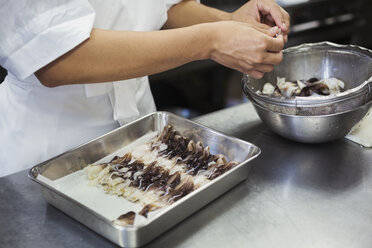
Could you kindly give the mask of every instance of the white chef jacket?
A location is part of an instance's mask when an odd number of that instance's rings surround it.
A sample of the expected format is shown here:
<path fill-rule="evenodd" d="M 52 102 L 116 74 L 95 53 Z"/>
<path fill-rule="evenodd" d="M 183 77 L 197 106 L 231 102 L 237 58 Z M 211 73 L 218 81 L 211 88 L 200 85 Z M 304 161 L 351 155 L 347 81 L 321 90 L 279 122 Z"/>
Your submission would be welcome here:
<path fill-rule="evenodd" d="M 104 29 L 143 31 L 158 30 L 163 26 L 167 18 L 167 9 L 182 0 L 44 0 L 40 1 L 26 0 L 0 0 L 0 64 L 8 71 L 8 75 L 0 86 L 0 177 L 28 168 L 72 148 L 108 132 L 125 123 L 156 110 L 150 90 L 147 77 L 108 83 L 72 85 L 49 88 L 42 85 L 34 75 L 36 71 L 72 49 L 88 38 L 93 27 Z"/>

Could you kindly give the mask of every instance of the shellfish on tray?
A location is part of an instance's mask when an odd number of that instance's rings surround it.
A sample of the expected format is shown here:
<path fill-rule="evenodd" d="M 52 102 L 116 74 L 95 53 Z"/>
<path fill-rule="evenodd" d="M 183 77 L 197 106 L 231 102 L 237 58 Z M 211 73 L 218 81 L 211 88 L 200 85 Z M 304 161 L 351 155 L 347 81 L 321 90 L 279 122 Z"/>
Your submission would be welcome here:
<path fill-rule="evenodd" d="M 208 145 L 206 147 L 200 142 L 196 142 L 178 133 L 171 125 L 167 125 L 159 136 L 152 140 L 136 147 L 122 156 L 115 156 L 109 163 L 93 164 L 86 167 L 86 174 L 92 185 L 100 185 L 107 193 L 123 197 L 133 202 L 138 202 L 145 207 L 137 214 L 147 218 L 148 212 L 164 207 L 180 199 L 196 189 L 206 184 L 238 164 L 235 162 L 227 162 L 225 156 L 218 154 L 214 155 L 210 153 Z M 114 222 L 121 225 L 133 225 L 136 213 L 132 212 L 128 212 L 118 217 Z"/>

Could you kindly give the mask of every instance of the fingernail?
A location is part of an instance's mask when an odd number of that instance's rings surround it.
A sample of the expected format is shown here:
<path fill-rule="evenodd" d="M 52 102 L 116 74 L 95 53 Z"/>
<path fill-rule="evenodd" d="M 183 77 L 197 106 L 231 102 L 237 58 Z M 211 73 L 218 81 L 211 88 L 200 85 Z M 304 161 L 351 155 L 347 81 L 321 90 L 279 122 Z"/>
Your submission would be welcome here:
<path fill-rule="evenodd" d="M 285 23 L 282 23 L 282 24 L 285 29 L 287 29 L 287 27 Z"/>

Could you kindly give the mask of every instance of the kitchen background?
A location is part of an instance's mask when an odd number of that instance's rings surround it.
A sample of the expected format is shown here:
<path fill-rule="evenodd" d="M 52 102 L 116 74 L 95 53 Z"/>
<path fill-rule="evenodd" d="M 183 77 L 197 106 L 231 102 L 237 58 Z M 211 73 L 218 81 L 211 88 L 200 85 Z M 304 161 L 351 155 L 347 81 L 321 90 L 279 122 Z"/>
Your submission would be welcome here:
<path fill-rule="evenodd" d="M 150 83 L 158 110 L 166 110 L 190 118 L 244 102 L 246 100 L 242 92 L 241 73 L 221 66 L 212 61 L 196 61 L 169 71 L 150 76 Z M 276 0 L 280 5 L 288 11 L 291 17 L 291 31 L 287 47 L 309 42 L 328 41 L 343 44 L 353 44 L 365 47 L 372 48 L 372 4 L 372 0 Z M 241 0 L 202 0 L 201 3 L 231 12 L 247 1 Z M 0 83 L 6 75 L 6 71 L 0 67 Z"/>

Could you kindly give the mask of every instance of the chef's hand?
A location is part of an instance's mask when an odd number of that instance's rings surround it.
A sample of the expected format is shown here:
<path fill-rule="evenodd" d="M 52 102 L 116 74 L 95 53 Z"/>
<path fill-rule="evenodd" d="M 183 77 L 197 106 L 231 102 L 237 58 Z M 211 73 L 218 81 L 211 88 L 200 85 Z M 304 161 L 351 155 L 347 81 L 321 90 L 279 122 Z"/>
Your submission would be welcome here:
<path fill-rule="evenodd" d="M 290 17 L 288 13 L 273 0 L 251 0 L 245 4 L 237 10 L 231 14 L 231 19 L 237 21 L 245 22 L 249 22 L 253 20 L 270 26 L 278 26 L 282 31 L 285 42 L 287 42 L 289 32 L 290 22 Z"/>
<path fill-rule="evenodd" d="M 265 72 L 269 72 L 273 70 L 274 65 L 279 64 L 282 59 L 282 50 L 284 45 L 284 41 L 282 35 L 275 37 L 279 32 L 279 27 L 268 28 L 264 25 L 254 25 L 247 23 L 232 21 L 223 21 L 221 22 L 216 22 L 213 24 L 215 28 L 212 39 L 213 41 L 213 49 L 210 58 L 223 65 L 250 75 L 255 78 L 261 78 Z"/>

